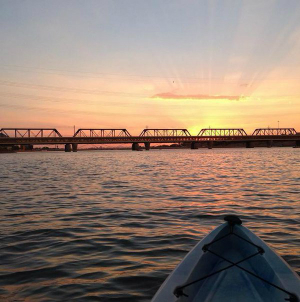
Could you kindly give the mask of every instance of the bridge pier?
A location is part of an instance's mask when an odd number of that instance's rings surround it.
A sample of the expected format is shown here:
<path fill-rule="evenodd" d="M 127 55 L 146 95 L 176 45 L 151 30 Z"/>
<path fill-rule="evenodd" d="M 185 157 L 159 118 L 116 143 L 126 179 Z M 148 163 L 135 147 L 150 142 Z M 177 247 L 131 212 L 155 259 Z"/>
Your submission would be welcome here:
<path fill-rule="evenodd" d="M 294 148 L 300 148 L 300 140 L 297 140 L 295 144 Z"/>
<path fill-rule="evenodd" d="M 208 141 L 207 144 L 208 149 L 212 149 L 213 147 L 213 141 Z"/>
<path fill-rule="evenodd" d="M 247 141 L 246 144 L 246 148 L 254 148 L 254 145 L 252 141 Z"/>
<path fill-rule="evenodd" d="M 150 150 L 150 142 L 146 142 L 144 143 L 145 147 L 145 150 L 148 150 L 146 151 Z"/>
<path fill-rule="evenodd" d="M 192 142 L 191 145 L 191 149 L 198 149 L 199 145 L 197 142 Z"/>
<path fill-rule="evenodd" d="M 140 147 L 138 143 L 132 143 L 132 151 L 139 151 L 140 149 Z"/>
<path fill-rule="evenodd" d="M 268 140 L 267 143 L 267 147 L 269 148 L 273 147 L 273 140 Z"/>
<path fill-rule="evenodd" d="M 72 145 L 70 144 L 65 144 L 65 152 L 71 152 L 72 150 Z"/>
<path fill-rule="evenodd" d="M 78 144 L 74 143 L 72 145 L 72 150 L 73 152 L 77 152 L 78 148 Z"/>
<path fill-rule="evenodd" d="M 26 151 L 32 151 L 33 149 L 33 145 L 29 144 L 30 145 L 21 145 L 21 150 Z"/>

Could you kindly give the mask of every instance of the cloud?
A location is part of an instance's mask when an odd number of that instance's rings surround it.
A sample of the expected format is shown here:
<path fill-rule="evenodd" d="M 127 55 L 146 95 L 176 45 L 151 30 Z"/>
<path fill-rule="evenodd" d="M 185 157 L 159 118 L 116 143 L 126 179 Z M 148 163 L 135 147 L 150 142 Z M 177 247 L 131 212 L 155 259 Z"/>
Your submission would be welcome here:
<path fill-rule="evenodd" d="M 152 98 L 166 99 L 184 99 L 203 100 L 224 100 L 237 101 L 241 100 L 245 98 L 244 96 L 224 95 L 212 95 L 192 94 L 183 95 L 179 94 L 175 94 L 167 92 L 168 93 L 163 93 L 157 94 L 152 96 Z"/>

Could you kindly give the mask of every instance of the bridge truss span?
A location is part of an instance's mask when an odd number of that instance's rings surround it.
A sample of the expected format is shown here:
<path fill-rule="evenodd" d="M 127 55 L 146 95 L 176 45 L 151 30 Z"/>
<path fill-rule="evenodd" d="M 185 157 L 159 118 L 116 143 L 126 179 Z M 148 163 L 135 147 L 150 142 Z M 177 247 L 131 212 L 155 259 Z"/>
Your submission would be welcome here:
<path fill-rule="evenodd" d="M 8 137 L 30 138 L 47 137 L 62 137 L 62 136 L 57 129 L 53 128 L 1 128 L 0 130 L 1 136 Z"/>
<path fill-rule="evenodd" d="M 255 136 L 267 136 L 288 135 L 296 135 L 297 133 L 295 129 L 293 128 L 261 128 L 254 130 L 254 131 L 252 135 Z"/>
<path fill-rule="evenodd" d="M 204 128 L 206 129 L 202 129 L 197 136 L 219 137 L 228 137 L 243 136 L 247 136 L 247 134 L 244 129 L 240 128 L 230 128 L 232 129 L 226 128 Z"/>
<path fill-rule="evenodd" d="M 74 137 L 131 137 L 130 133 L 125 129 L 90 129 L 84 128 L 86 129 L 79 129 L 75 132 Z"/>
<path fill-rule="evenodd" d="M 191 136 L 191 135 L 187 129 L 145 129 L 141 132 L 140 137 L 150 137 L 148 136 L 155 137 L 174 137 Z"/>

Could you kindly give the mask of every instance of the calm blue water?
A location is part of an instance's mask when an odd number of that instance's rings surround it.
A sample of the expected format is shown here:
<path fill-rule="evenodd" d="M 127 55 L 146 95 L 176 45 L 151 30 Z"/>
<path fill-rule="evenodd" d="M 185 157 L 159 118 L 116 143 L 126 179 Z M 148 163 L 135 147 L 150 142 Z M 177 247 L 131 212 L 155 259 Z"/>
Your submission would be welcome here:
<path fill-rule="evenodd" d="M 162 282 L 189 250 L 210 231 L 221 223 L 225 214 L 236 213 L 242 218 L 243 223 L 263 239 L 281 255 L 296 272 L 300 273 L 300 149 L 286 148 L 256 148 L 248 149 L 151 150 L 147 152 L 117 151 L 101 151 L 71 153 L 57 152 L 0 154 L 1 179 L 0 188 L 0 295 L 1 301 L 149 301 Z"/>

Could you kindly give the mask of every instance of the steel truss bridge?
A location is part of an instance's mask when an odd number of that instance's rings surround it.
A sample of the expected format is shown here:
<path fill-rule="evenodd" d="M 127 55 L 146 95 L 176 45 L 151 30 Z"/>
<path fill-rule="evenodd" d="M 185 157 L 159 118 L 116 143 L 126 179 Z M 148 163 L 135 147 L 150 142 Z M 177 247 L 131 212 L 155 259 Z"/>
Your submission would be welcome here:
<path fill-rule="evenodd" d="M 79 129 L 75 132 L 74 137 L 129 137 L 131 136 L 129 132 L 125 129 Z"/>
<path fill-rule="evenodd" d="M 215 136 L 227 137 L 246 136 L 247 136 L 247 133 L 242 129 L 237 128 L 235 129 L 213 129 L 209 128 L 207 129 L 203 129 L 199 132 L 198 136 L 210 136 L 217 137 Z"/>
<path fill-rule="evenodd" d="M 16 138 L 19 137 L 23 138 L 24 137 L 62 137 L 62 136 L 58 131 L 57 129 L 49 128 L 3 128 L 1 129 L 0 130 L 0 138 L 3 137 L 10 137 L 12 136 Z"/>
<path fill-rule="evenodd" d="M 187 136 L 191 136 L 191 135 L 187 129 L 147 129 L 149 128 L 145 129 L 141 132 L 140 137 L 150 136 L 151 137 L 168 137 Z"/>
<path fill-rule="evenodd" d="M 300 147 L 300 134 L 293 128 L 265 128 L 255 129 L 253 133 L 248 135 L 243 128 L 228 129 L 230 128 L 206 129 L 202 129 L 197 136 L 192 136 L 187 129 L 144 129 L 139 136 L 133 136 L 125 129 L 92 129 L 90 128 L 78 129 L 73 136 L 62 136 L 58 130 L 53 128 L 2 128 L 0 131 L 0 146 L 23 145 L 54 145 L 65 144 L 65 151 L 77 151 L 77 144 L 132 144 L 132 150 L 140 150 L 139 144 L 145 144 L 145 149 L 149 151 L 151 143 L 180 143 L 191 144 L 191 149 L 197 149 L 200 144 L 207 144 L 207 148 L 212 148 L 214 143 L 222 142 L 227 143 L 245 143 L 248 148 L 253 148 L 256 142 L 265 142 L 268 147 L 271 147 L 274 141 L 291 141 L 295 142 L 295 146 Z"/>

